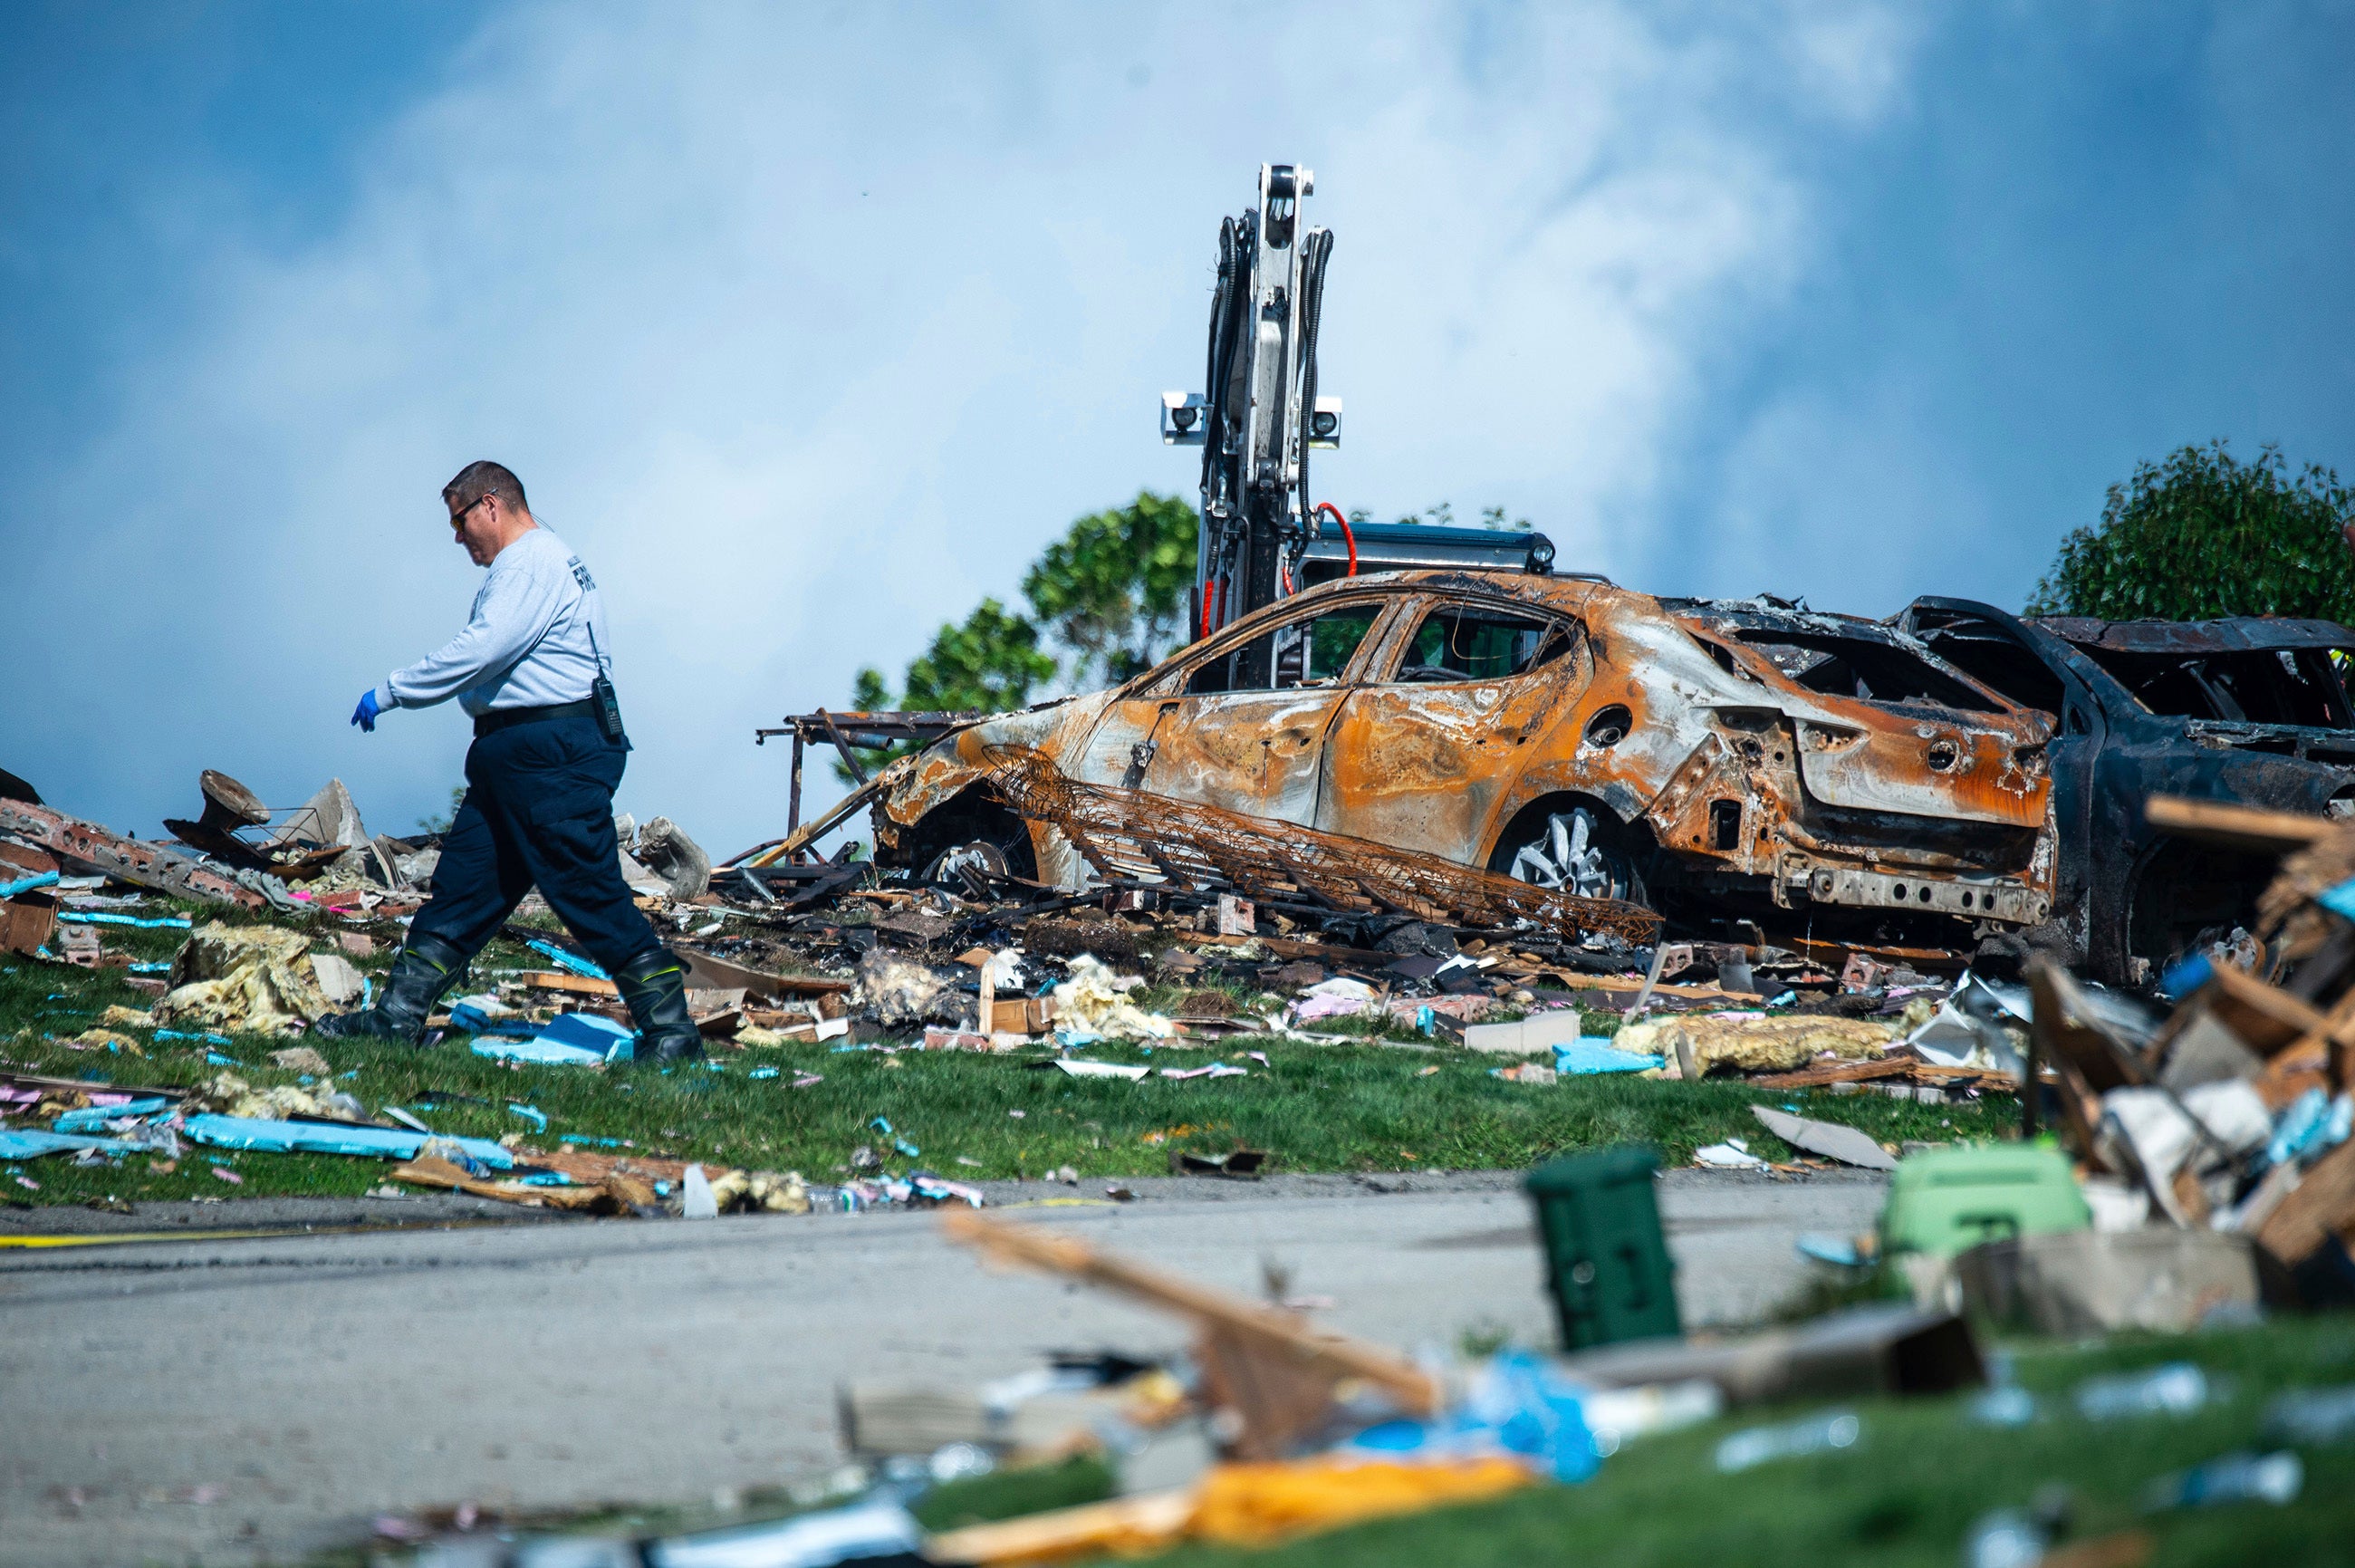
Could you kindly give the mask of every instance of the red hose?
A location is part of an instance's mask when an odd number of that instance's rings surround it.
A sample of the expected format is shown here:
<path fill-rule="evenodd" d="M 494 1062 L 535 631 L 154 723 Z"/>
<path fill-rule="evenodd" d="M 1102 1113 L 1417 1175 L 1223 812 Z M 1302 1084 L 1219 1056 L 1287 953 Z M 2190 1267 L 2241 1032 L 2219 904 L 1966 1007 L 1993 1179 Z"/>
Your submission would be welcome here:
<path fill-rule="evenodd" d="M 1316 513 L 1330 513 L 1342 530 L 1348 551 L 1347 576 L 1354 577 L 1357 571 L 1358 555 L 1353 532 L 1345 515 L 1330 502 L 1317 503 L 1315 509 Z"/>
<path fill-rule="evenodd" d="M 1206 583 L 1202 602 L 1201 637 L 1207 638 L 1211 633 L 1220 587 L 1220 579 L 1213 575 Z"/>

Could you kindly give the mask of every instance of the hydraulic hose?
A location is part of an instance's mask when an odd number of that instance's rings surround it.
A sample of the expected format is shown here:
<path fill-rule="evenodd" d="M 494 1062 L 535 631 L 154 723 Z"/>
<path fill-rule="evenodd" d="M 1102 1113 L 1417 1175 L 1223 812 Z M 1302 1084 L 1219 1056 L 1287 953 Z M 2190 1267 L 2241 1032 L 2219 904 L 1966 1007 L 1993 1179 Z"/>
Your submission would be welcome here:
<path fill-rule="evenodd" d="M 1338 507 L 1329 502 L 1317 503 L 1312 515 L 1329 513 L 1343 533 L 1348 549 L 1348 567 L 1345 576 L 1354 577 L 1357 571 L 1358 553 L 1353 532 L 1347 517 Z"/>
<path fill-rule="evenodd" d="M 1317 368 L 1316 352 L 1321 319 L 1322 293 L 1334 237 L 1329 230 L 1316 230 L 1304 237 L 1302 256 L 1300 313 L 1301 330 L 1298 373 L 1301 400 L 1299 440 L 1299 494 L 1302 499 L 1304 522 L 1311 513 L 1308 502 L 1311 441 L 1314 433 Z"/>
<path fill-rule="evenodd" d="M 1223 445 L 1224 384 L 1231 352 L 1231 305 L 1235 290 L 1238 263 L 1236 221 L 1229 218 L 1221 220 L 1219 242 L 1219 259 L 1210 315 L 1204 390 L 1204 451 L 1202 462 L 1202 485 L 1207 500 L 1213 490 L 1214 468 Z"/>

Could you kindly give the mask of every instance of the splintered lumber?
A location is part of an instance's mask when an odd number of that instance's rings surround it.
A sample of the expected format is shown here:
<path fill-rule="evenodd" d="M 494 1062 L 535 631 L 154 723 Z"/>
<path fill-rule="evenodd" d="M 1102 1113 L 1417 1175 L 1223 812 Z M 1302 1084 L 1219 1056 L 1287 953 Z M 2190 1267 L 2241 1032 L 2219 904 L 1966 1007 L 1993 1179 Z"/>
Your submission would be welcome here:
<path fill-rule="evenodd" d="M 2107 1061 L 2105 1042 L 2065 1012 L 2062 997 L 2064 989 L 2073 997 L 2075 988 L 2065 973 L 2051 963 L 2038 960 L 2027 968 L 2032 999 L 2030 1071 L 2048 1067 L 2073 1139 L 2080 1157 L 2097 1168 L 2106 1168 L 2096 1153 L 2096 1129 L 2101 1113 L 2098 1097 L 2078 1065 L 2079 1061 Z M 2106 1070 L 2114 1086 L 2126 1080 L 2113 1061 Z M 2023 1095 L 2024 1109 L 2031 1115 L 2038 1097 L 2032 1092 Z"/>
<path fill-rule="evenodd" d="M 2335 1088 L 2329 1071 L 2331 1054 L 2329 1047 L 2318 1041 L 2303 1041 L 2273 1056 L 2250 1083 L 2268 1109 L 2277 1115 L 2311 1088 L 2320 1088 L 2329 1094 Z"/>
<path fill-rule="evenodd" d="M 2039 960 L 2028 966 L 2034 1012 L 2033 1028 L 2046 1061 L 2057 1068 L 2066 1064 L 2084 1084 L 2096 1093 L 2149 1082 L 2149 1074 L 2134 1047 L 2117 1037 L 2085 999 L 2075 980 L 2066 971 L 2048 961 Z"/>
<path fill-rule="evenodd" d="M 0 832 L 13 834 L 58 856 L 97 866 L 107 874 L 131 883 L 192 899 L 259 910 L 267 907 L 262 896 L 197 861 L 132 837 L 114 834 L 101 827 L 16 800 L 0 799 Z"/>
<path fill-rule="evenodd" d="M 389 1173 L 391 1179 L 411 1184 L 451 1189 L 474 1196 L 523 1204 L 565 1210 L 586 1210 L 602 1206 L 610 1212 L 614 1203 L 610 1194 L 595 1187 L 552 1188 L 529 1186 L 517 1181 L 492 1181 L 471 1177 L 462 1168 L 437 1157 L 425 1157 L 397 1166 Z"/>
<path fill-rule="evenodd" d="M 2345 1235 L 2355 1229 L 2355 1139 L 2341 1144 L 2308 1168 L 2258 1230 L 2256 1241 L 2283 1263 L 2295 1265 L 2310 1256 L 2333 1234 Z"/>
<path fill-rule="evenodd" d="M 865 782 L 826 812 L 769 847 L 742 859 L 743 865 L 760 869 L 788 860 L 899 781 L 902 771 L 895 767 L 888 767 Z"/>
<path fill-rule="evenodd" d="M 2309 1085 L 2325 1087 L 2333 1093 L 2349 1087 L 2350 1065 L 2355 1063 L 2355 987 L 2350 987 L 2326 1014 L 2319 1014 L 2296 1039 L 2274 1051 L 2258 1082 L 2260 1093 L 2276 1110 Z M 2253 1048 L 2264 1052 L 2264 1046 L 2248 1040 Z M 2297 1004 L 2311 1014 L 2312 1008 L 2303 1002 Z M 2281 993 L 2287 1001 L 2298 1001 Z"/>
<path fill-rule="evenodd" d="M 1273 1458 L 1326 1421 L 1338 1384 L 1355 1381 L 1376 1387 L 1411 1414 L 1429 1415 L 1437 1410 L 1440 1391 L 1423 1371 L 1390 1350 L 1317 1330 L 1295 1314 L 1161 1273 L 1070 1237 L 959 1209 L 943 1216 L 944 1232 L 1000 1264 L 1018 1264 L 1104 1285 L 1193 1320 L 1200 1336 L 1197 1347 L 1215 1399 L 1241 1416 L 1243 1431 L 1234 1446 L 1241 1458 Z"/>
<path fill-rule="evenodd" d="M 2146 817 L 2151 826 L 2221 847 L 2263 852 L 2285 852 L 2307 847 L 2328 836 L 2345 824 L 2333 819 L 2154 794 L 2146 799 Z"/>
<path fill-rule="evenodd" d="M 2320 1038 L 2328 1034 L 2331 1019 L 2311 1004 L 2225 963 L 2214 966 L 2210 1012 L 2257 1053 L 2268 1057 L 2307 1037 Z"/>

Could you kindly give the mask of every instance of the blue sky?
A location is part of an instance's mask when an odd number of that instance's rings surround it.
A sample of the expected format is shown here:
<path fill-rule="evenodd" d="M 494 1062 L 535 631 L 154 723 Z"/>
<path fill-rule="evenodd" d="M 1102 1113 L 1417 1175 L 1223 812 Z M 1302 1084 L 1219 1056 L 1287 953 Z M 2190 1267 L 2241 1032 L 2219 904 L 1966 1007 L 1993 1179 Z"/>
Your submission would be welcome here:
<path fill-rule="evenodd" d="M 2355 471 L 2355 16 L 2346 5 L 1977 5 L 873 6 L 334 4 L 94 7 L 26 2 L 0 12 L 0 460 L 7 477 L 0 760 L 66 808 L 144 834 L 195 806 L 197 771 L 218 766 L 285 805 L 340 774 L 378 830 L 405 831 L 457 781 L 466 730 L 454 710 L 395 715 L 369 738 L 343 723 L 359 690 L 454 630 L 477 578 L 436 522 L 438 485 L 472 457 L 506 460 L 605 587 L 636 753 L 621 805 L 671 815 L 724 854 L 782 826 L 785 758 L 750 743 L 753 726 L 847 693 L 858 665 L 899 666 L 984 592 L 1008 597 L 1035 550 L 1075 516 L 1191 475 L 1152 435 L 1156 395 L 1197 379 L 1217 219 L 1245 205 L 1261 160 L 1313 165 L 1312 219 L 1336 230 L 1323 384 L 1348 400 L 1348 448 L 1316 465 L 1321 495 L 1379 513 L 1501 504 L 1552 533 L 1565 560 L 1659 592 L 1779 592 L 1879 614 L 1925 591 L 2021 602 L 2056 546 L 2140 460 L 2212 437 Z"/>

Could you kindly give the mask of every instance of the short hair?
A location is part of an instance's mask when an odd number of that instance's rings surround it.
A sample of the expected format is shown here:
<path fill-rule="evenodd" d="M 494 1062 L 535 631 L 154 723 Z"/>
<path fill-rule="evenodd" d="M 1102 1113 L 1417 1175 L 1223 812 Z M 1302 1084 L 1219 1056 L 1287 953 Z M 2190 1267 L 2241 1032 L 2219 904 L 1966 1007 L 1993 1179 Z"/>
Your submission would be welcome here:
<path fill-rule="evenodd" d="M 467 465 L 443 487 L 442 494 L 446 505 L 457 509 L 471 506 L 486 496 L 497 497 L 504 507 L 528 511 L 523 485 L 512 471 L 498 463 L 479 460 Z"/>

